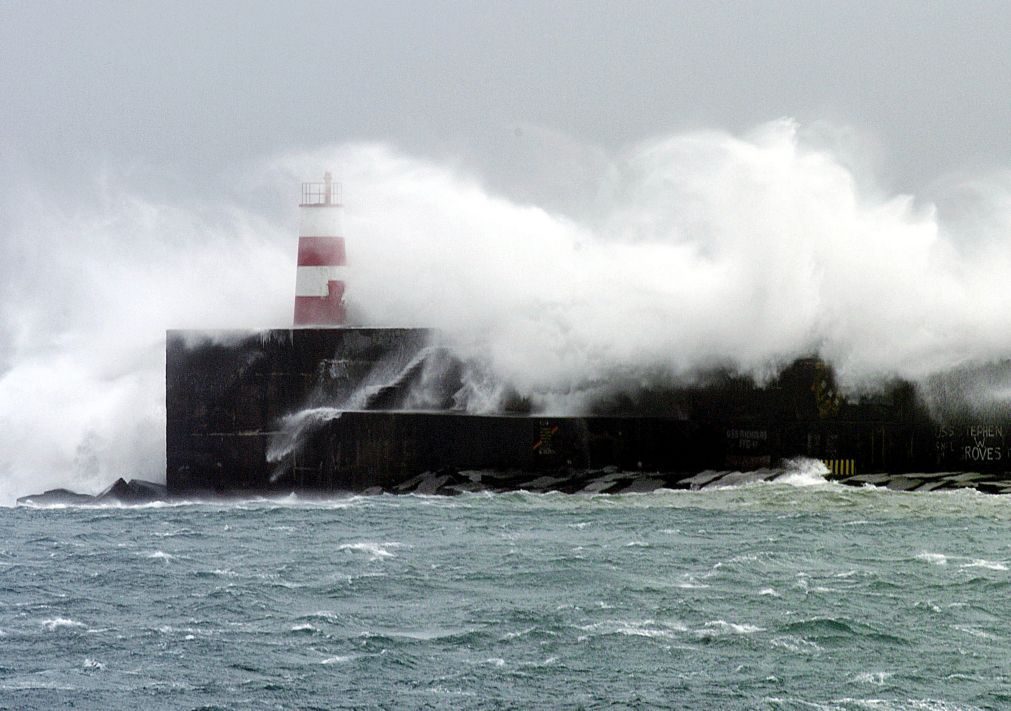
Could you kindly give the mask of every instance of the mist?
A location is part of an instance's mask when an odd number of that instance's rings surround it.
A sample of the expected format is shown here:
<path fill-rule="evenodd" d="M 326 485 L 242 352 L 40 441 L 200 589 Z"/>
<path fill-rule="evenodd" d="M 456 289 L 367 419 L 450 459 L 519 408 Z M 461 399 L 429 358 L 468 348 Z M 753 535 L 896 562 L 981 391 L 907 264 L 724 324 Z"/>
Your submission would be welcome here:
<path fill-rule="evenodd" d="M 284 323 L 295 260 L 277 226 L 229 205 L 206 207 L 162 204 L 133 193 L 126 184 L 102 180 L 95 201 L 74 207 L 45 193 L 21 195 L 3 242 L 0 360 L 0 503 L 10 504 L 16 496 L 62 485 L 95 493 L 121 476 L 163 481 L 165 449 L 165 329 L 178 324 L 191 328 L 252 327 Z"/>
<path fill-rule="evenodd" d="M 919 381 L 956 367 L 993 362 L 1011 353 L 1011 306 L 1005 285 L 1011 266 L 1011 179 L 1001 173 L 949 176 L 937 182 L 932 198 L 884 194 L 851 142 L 832 141 L 785 118 L 740 134 L 701 130 L 662 136 L 602 157 L 573 161 L 572 184 L 593 192 L 582 201 L 513 199 L 455 160 L 412 157 L 385 143 L 353 143 L 261 159 L 244 179 L 260 194 L 290 197 L 290 206 L 256 205 L 250 201 L 158 200 L 108 176 L 97 182 L 96 197 L 68 206 L 26 186 L 5 223 L 0 345 L 0 502 L 57 485 L 95 492 L 119 476 L 164 480 L 164 331 L 168 328 L 289 328 L 295 273 L 297 184 L 331 170 L 344 185 L 344 224 L 351 274 L 347 297 L 363 326 L 426 326 L 440 328 L 481 374 L 468 408 L 493 410 L 504 383 L 543 411 L 565 412 L 599 389 L 683 379 L 715 366 L 765 379 L 797 356 L 817 354 L 834 364 L 845 388 L 862 388 L 894 375 Z"/>
<path fill-rule="evenodd" d="M 896 375 L 916 380 L 957 365 L 1003 357 L 1011 344 L 1005 280 L 1010 265 L 1006 246 L 1011 222 L 1011 183 L 1000 174 L 949 181 L 942 194 L 953 220 L 942 222 L 937 205 L 905 195 L 883 196 L 871 176 L 858 175 L 853 154 L 806 139 L 793 121 L 780 119 L 739 137 L 720 132 L 684 133 L 641 143 L 616 156 L 598 178 L 599 192 L 585 216 L 565 215 L 530 204 L 517 204 L 488 191 L 475 179 L 446 167 L 401 156 L 384 146 L 356 146 L 339 154 L 349 202 L 345 223 L 356 278 L 348 293 L 373 325 L 435 325 L 483 355 L 495 373 L 534 399 L 567 392 L 587 382 L 685 374 L 716 365 L 763 378 L 798 355 L 818 354 L 831 362 L 849 387 Z M 292 157 L 288 165 L 306 170 L 324 155 Z"/>

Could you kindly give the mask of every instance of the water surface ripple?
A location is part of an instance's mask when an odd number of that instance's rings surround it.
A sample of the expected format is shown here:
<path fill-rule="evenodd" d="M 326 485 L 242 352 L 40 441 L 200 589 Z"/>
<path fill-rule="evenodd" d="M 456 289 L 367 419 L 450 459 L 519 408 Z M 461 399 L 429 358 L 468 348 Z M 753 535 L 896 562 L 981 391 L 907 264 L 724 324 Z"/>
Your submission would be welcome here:
<path fill-rule="evenodd" d="M 956 709 L 1009 707 L 1011 500 L 971 492 L 915 494 L 825 485 L 755 484 L 732 489 L 617 496 L 502 494 L 448 498 L 375 496 L 316 501 L 294 499 L 113 508 L 0 508 L 0 707 L 21 709 L 88 708 L 194 709 L 407 707 L 464 708 L 591 708 Z"/>

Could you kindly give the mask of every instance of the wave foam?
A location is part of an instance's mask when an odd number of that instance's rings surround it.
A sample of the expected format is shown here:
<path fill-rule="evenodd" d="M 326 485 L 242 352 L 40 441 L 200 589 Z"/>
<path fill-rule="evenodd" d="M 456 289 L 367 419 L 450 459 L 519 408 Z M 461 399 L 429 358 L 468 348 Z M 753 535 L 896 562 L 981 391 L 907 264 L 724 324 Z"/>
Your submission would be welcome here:
<path fill-rule="evenodd" d="M 56 617 L 58 618 L 47 619 L 42 621 L 42 625 L 45 630 L 50 632 L 62 629 L 85 629 L 87 625 L 69 618 Z"/>
<path fill-rule="evenodd" d="M 345 663 L 354 659 L 357 655 L 338 655 L 336 656 L 329 657 L 320 661 L 320 664 L 327 665 L 340 664 Z"/>
<path fill-rule="evenodd" d="M 800 487 L 818 486 L 828 484 L 826 477 L 831 472 L 821 460 L 800 457 L 788 460 L 784 464 L 784 473 L 775 479 L 776 483 Z"/>
<path fill-rule="evenodd" d="M 982 568 L 995 571 L 1007 571 L 1008 569 L 1007 565 L 1003 562 L 991 561 L 980 559 L 976 559 L 969 563 L 963 564 L 960 568 Z"/>
<path fill-rule="evenodd" d="M 746 635 L 764 631 L 765 629 L 754 625 L 733 623 L 720 619 L 706 622 L 703 628 L 695 630 L 695 634 L 700 637 L 710 637 L 728 635 Z"/>
<path fill-rule="evenodd" d="M 916 558 L 938 566 L 947 565 L 948 558 L 945 554 L 926 552 L 922 552 L 916 555 Z"/>
<path fill-rule="evenodd" d="M 343 544 L 338 547 L 338 550 L 347 551 L 363 552 L 369 554 L 371 561 L 394 557 L 394 553 L 389 549 L 401 546 L 401 544 L 396 542 L 390 542 L 382 543 L 367 541 L 350 544 Z"/>

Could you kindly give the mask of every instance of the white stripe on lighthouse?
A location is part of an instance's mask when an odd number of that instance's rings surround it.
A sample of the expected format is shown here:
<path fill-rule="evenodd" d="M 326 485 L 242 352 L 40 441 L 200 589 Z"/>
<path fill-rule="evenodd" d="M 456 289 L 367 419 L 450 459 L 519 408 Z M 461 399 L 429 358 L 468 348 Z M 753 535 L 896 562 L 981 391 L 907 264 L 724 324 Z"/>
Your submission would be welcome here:
<path fill-rule="evenodd" d="M 296 296 L 313 297 L 328 297 L 328 281 L 346 281 L 347 267 L 332 265 L 330 266 L 297 266 L 296 291 Z"/>

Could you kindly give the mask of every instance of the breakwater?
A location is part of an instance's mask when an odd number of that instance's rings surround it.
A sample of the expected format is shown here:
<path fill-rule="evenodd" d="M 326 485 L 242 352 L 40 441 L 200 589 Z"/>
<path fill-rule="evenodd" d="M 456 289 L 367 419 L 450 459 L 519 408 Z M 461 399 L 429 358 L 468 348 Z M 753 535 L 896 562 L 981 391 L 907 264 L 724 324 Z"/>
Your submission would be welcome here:
<path fill-rule="evenodd" d="M 845 482 L 914 490 L 972 487 L 1003 493 L 1011 451 L 1003 413 L 975 415 L 962 406 L 945 416 L 911 383 L 894 381 L 857 396 L 839 391 L 832 370 L 815 358 L 797 360 L 763 386 L 731 373 L 713 372 L 688 383 L 609 395 L 576 416 L 534 412 L 519 396 L 503 412 L 470 414 L 460 406 L 467 365 L 432 332 L 420 329 L 359 329 L 274 330 L 262 332 L 168 332 L 166 381 L 167 441 L 166 481 L 170 495 L 255 494 L 292 491 L 312 493 L 382 491 L 449 493 L 485 488 L 495 490 L 623 491 L 727 485 L 741 478 L 775 479 L 783 461 L 799 457 L 824 462 L 831 476 Z"/>

